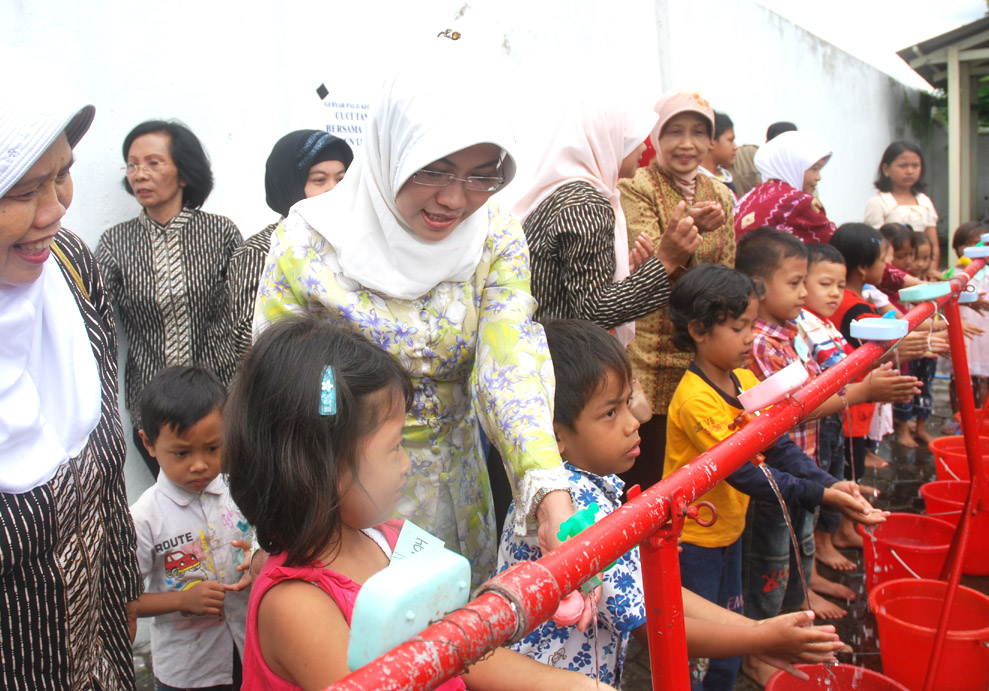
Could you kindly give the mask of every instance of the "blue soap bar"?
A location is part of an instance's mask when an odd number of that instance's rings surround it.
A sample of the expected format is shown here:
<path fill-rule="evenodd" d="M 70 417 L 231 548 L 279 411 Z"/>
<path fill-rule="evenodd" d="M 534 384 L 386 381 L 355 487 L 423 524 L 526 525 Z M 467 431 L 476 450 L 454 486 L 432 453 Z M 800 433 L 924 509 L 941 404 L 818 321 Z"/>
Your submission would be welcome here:
<path fill-rule="evenodd" d="M 925 283 L 905 288 L 902 288 L 899 292 L 899 300 L 902 302 L 927 302 L 950 294 L 952 289 L 950 282 L 944 281 Z"/>
<path fill-rule="evenodd" d="M 989 247 L 983 246 L 966 247 L 964 251 L 964 256 L 970 258 L 984 258 L 989 257 Z"/>
<path fill-rule="evenodd" d="M 389 566 L 371 576 L 361 588 L 353 609 L 348 650 L 348 667 L 355 670 L 423 631 L 428 625 L 446 614 L 467 604 L 469 598 L 471 577 L 469 562 L 464 557 L 439 546 L 400 560 L 393 560 Z"/>
<path fill-rule="evenodd" d="M 898 340 L 907 335 L 909 326 L 907 321 L 902 319 L 889 319 L 871 317 L 852 321 L 850 328 L 850 335 L 860 340 L 871 341 L 889 341 Z"/>

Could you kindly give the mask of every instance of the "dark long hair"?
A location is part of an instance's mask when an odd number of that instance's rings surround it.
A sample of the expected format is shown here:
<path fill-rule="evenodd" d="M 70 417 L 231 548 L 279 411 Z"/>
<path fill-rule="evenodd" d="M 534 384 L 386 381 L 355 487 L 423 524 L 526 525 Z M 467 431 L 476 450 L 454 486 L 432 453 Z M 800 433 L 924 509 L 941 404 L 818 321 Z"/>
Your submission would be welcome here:
<path fill-rule="evenodd" d="M 411 380 L 395 359 L 360 336 L 328 323 L 304 318 L 290 318 L 275 323 L 260 336 L 247 354 L 225 409 L 224 465 L 233 499 L 256 531 L 260 546 L 272 553 L 285 553 L 288 566 L 312 562 L 329 546 L 339 542 L 341 521 L 338 481 L 346 470 L 359 482 L 357 467 L 361 446 L 390 411 L 391 405 L 374 405 L 376 392 L 393 392 L 391 404 L 401 403 L 407 411 L 412 395 Z M 337 412 L 328 416 L 319 412 L 324 369 L 329 365 L 335 369 Z"/>
<path fill-rule="evenodd" d="M 885 149 L 878 170 L 874 185 L 880 192 L 893 192 L 893 181 L 883 173 L 883 165 L 891 165 L 903 152 L 910 152 L 919 156 L 921 161 L 921 173 L 917 181 L 911 188 L 911 193 L 915 195 L 924 191 L 926 187 L 924 176 L 926 169 L 922 152 L 917 145 L 905 140 L 900 140 L 892 143 Z"/>

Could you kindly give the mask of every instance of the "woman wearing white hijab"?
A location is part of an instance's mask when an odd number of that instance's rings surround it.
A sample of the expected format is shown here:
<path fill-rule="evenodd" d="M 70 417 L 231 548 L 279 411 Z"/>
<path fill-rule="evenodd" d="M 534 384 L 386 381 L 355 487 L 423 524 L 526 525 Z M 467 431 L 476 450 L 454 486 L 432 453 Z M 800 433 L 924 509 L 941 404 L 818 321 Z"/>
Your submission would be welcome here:
<path fill-rule="evenodd" d="M 141 595 L 142 585 L 136 562 L 134 529 L 126 503 L 123 473 L 125 450 L 117 403 L 117 352 L 113 316 L 93 256 L 78 237 L 59 226 L 72 197 L 72 148 L 88 129 L 95 111 L 48 76 L 28 80 L 6 73 L 0 115 L 0 533 L 0 687 L 7 689 L 65 689 L 69 688 L 132 689 L 135 684 L 127 605 Z M 4 64 L 30 59 L 18 52 L 2 50 Z"/>
<path fill-rule="evenodd" d="M 643 235 L 636 242 L 642 262 L 630 272 L 626 219 L 620 203 L 619 179 L 633 177 L 645 140 L 658 121 L 658 113 L 645 108 L 638 112 L 620 105 L 616 100 L 602 97 L 571 108 L 557 126 L 556 133 L 543 156 L 530 191 L 515 205 L 514 214 L 522 220 L 532 259 L 532 288 L 538 305 L 535 319 L 582 318 L 615 331 L 626 347 L 634 334 L 633 321 L 668 304 L 671 285 L 668 276 L 690 257 L 701 240 L 693 224 L 663 234 L 654 253 L 652 242 Z"/>
<path fill-rule="evenodd" d="M 769 226 L 791 233 L 805 242 L 827 242 L 836 230 L 836 225 L 827 218 L 823 205 L 813 194 L 821 178 L 821 170 L 828 162 L 832 154 L 831 150 L 811 134 L 803 131 L 789 131 L 779 135 L 760 147 L 755 156 L 754 162 L 764 182 L 749 191 L 735 206 L 734 215 L 737 240 L 754 228 Z"/>
<path fill-rule="evenodd" d="M 479 436 L 478 420 L 503 456 L 518 506 L 515 530 L 522 534 L 539 522 L 541 537 L 552 544 L 559 523 L 573 513 L 567 480 L 552 428 L 553 377 L 544 332 L 531 318 L 535 305 L 529 290 L 528 253 L 520 224 L 486 203 L 493 193 L 512 180 L 517 165 L 507 149 L 511 139 L 473 61 L 460 45 L 441 40 L 429 57 L 447 70 L 440 80 L 416 67 L 390 81 L 370 117 L 364 149 L 334 192 L 297 203 L 275 235 L 256 304 L 255 331 L 289 313 L 305 313 L 338 321 L 390 352 L 412 375 L 415 392 L 403 439 L 413 465 L 398 512 L 439 537 L 471 561 L 475 584 L 493 573 L 497 547 L 490 487 Z"/>

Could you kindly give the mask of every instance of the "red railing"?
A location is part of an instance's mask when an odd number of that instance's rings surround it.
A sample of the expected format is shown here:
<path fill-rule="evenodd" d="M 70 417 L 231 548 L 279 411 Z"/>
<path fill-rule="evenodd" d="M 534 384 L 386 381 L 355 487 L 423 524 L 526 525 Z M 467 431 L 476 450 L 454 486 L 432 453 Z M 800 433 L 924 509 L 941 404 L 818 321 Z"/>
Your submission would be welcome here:
<path fill-rule="evenodd" d="M 433 689 L 496 647 L 518 639 L 551 617 L 563 597 L 637 544 L 641 551 L 653 689 L 689 689 L 689 679 L 676 541 L 687 506 L 755 456 L 847 384 L 869 370 L 893 344 L 869 342 L 725 440 L 536 562 L 522 562 L 485 583 L 478 598 L 428 627 L 423 632 L 329 687 L 335 691 L 385 691 Z M 972 489 L 946 564 L 949 585 L 945 601 L 950 606 L 960 576 L 970 516 L 988 495 L 982 489 L 984 484 L 971 383 L 968 376 L 956 376 L 966 447 L 972 467 Z M 911 331 L 945 304 L 954 372 L 969 372 L 956 296 L 986 262 L 977 260 L 951 279 L 952 294 L 919 305 L 905 315 Z M 948 607 L 944 608 L 925 689 L 931 689 L 946 629 Z"/>

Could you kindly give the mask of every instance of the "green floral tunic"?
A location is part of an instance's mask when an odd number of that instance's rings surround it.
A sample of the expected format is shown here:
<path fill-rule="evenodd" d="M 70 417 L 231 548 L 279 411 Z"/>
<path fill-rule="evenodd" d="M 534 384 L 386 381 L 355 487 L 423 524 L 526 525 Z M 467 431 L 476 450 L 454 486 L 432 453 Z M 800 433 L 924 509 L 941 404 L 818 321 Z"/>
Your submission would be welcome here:
<path fill-rule="evenodd" d="M 412 463 L 409 480 L 396 512 L 445 540 L 447 546 L 470 559 L 475 586 L 494 572 L 497 546 L 490 487 L 479 436 L 478 419 L 492 442 L 500 448 L 519 508 L 515 524 L 506 528 L 522 535 L 535 528 L 534 510 L 547 491 L 569 488 L 551 424 L 555 381 L 544 332 L 532 319 L 535 304 L 530 292 L 529 256 L 522 228 L 514 218 L 502 216 L 493 204 L 488 210 L 488 235 L 478 267 L 470 281 L 442 283 L 416 300 L 395 299 L 367 289 L 343 275 L 334 248 L 299 216 L 291 215 L 275 232 L 259 292 L 255 315 L 255 332 L 286 314 L 305 313 L 338 321 L 395 356 L 413 378 L 415 394 L 404 432 L 404 444 Z"/>

